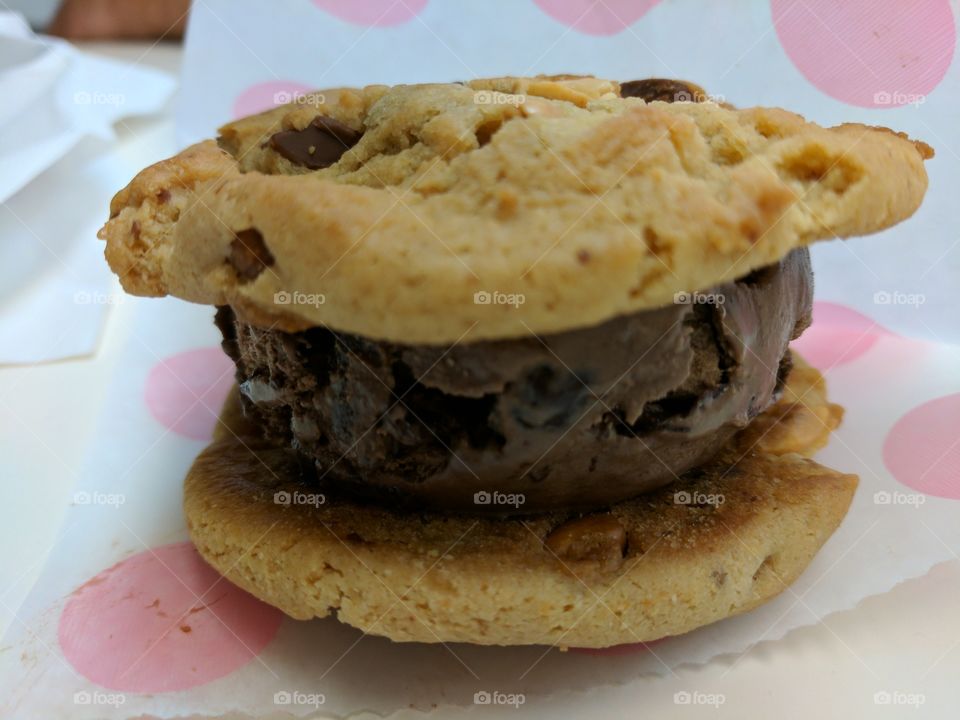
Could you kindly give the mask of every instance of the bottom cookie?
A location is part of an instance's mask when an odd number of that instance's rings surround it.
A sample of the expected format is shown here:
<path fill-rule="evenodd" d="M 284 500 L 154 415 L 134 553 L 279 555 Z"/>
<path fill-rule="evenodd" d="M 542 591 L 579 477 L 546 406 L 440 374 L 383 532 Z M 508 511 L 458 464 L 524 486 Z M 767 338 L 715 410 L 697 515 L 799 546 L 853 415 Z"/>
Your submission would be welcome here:
<path fill-rule="evenodd" d="M 782 401 L 743 433 L 711 463 L 687 474 L 668 488 L 582 516 L 561 513 L 506 519 L 395 512 L 321 495 L 295 453 L 263 441 L 228 400 L 219 437 L 197 458 L 185 481 L 185 509 L 190 535 L 204 558 L 231 581 L 298 620 L 331 615 L 365 632 L 399 641 L 448 642 L 507 645 L 540 644 L 597 648 L 679 634 L 758 606 L 791 585 L 842 520 L 858 485 L 856 476 L 838 473 L 801 456 L 822 446 L 843 412 L 828 402 L 819 372 L 798 361 Z"/>

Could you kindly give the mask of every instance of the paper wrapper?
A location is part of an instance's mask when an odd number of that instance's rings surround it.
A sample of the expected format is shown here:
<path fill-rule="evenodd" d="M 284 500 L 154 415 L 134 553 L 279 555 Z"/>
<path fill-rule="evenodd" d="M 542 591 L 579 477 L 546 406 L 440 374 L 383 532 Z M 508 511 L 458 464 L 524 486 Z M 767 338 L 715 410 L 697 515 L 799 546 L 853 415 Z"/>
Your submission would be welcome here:
<path fill-rule="evenodd" d="M 9 716 L 59 718 L 210 715 L 238 712 L 249 715 L 333 716 L 479 704 L 521 704 L 528 710 L 541 698 L 561 692 L 592 692 L 601 704 L 606 688 L 773 641 L 954 558 L 960 539 L 956 517 L 960 470 L 960 349 L 950 303 L 957 275 L 956 230 L 949 222 L 958 165 L 952 154 L 959 101 L 943 90 L 958 80 L 958 69 L 938 71 L 944 32 L 951 57 L 955 25 L 897 39 L 899 51 L 911 46 L 926 69 L 919 77 L 902 72 L 864 100 L 858 89 L 821 74 L 797 48 L 797 17 L 776 22 L 781 4 L 608 3 L 611 8 L 636 10 L 626 26 L 577 2 L 490 2 L 463 7 L 445 2 L 373 3 L 351 3 L 349 22 L 324 10 L 334 3 L 205 0 L 195 10 L 188 43 L 181 120 L 184 139 L 208 135 L 236 109 L 254 110 L 265 82 L 268 102 L 299 86 L 456 79 L 485 74 L 584 71 L 625 79 L 662 75 L 690 78 L 735 104 L 784 104 L 827 124 L 847 120 L 894 126 L 933 143 L 941 155 L 929 165 L 932 189 L 916 218 L 878 237 L 815 247 L 818 301 L 814 326 L 797 345 L 808 360 L 826 372 L 831 399 L 847 408 L 846 420 L 818 460 L 834 468 L 859 474 L 862 482 L 848 517 L 800 579 L 779 597 L 754 612 L 661 642 L 596 651 L 391 643 L 328 620 L 301 623 L 286 619 L 216 577 L 188 546 L 180 506 L 182 477 L 210 435 L 220 403 L 232 382 L 232 367 L 218 349 L 209 309 L 174 301 L 133 301 L 121 305 L 109 331 L 124 339 L 108 359 L 116 373 L 60 537 L 0 652 L 0 697 Z M 923 95 L 923 102 L 897 107 L 878 93 Z M 881 78 L 888 66 L 870 56 Z"/>
<path fill-rule="evenodd" d="M 114 137 L 113 123 L 130 116 L 160 111 L 175 88 L 174 78 L 158 71 L 85 55 L 61 40 L 33 36 L 16 14 L 0 12 L 0 198 L 5 210 L 0 215 L 0 324 L 0 364 L 36 363 L 89 354 L 96 349 L 105 316 L 112 305 L 122 301 L 91 237 L 105 213 L 111 190 L 104 181 L 112 178 L 110 162 L 102 157 Z M 34 331 L 42 325 L 47 332 Z"/>

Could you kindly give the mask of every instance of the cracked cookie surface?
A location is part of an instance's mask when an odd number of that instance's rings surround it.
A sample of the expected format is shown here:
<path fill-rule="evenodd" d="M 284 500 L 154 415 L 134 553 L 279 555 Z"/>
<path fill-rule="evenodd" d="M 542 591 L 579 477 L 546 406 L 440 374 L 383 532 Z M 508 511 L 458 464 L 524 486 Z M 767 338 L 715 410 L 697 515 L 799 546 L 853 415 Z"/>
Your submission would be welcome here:
<path fill-rule="evenodd" d="M 382 340 L 429 344 L 513 337 L 585 327 L 621 314 L 670 304 L 676 292 L 704 289 L 742 276 L 818 239 L 872 233 L 906 218 L 918 207 L 927 185 L 923 162 L 930 148 L 884 129 L 851 124 L 825 129 L 783 109 L 767 108 L 734 109 L 713 104 L 623 98 L 618 82 L 565 76 L 550 78 L 496 78 L 469 83 L 333 89 L 297 98 L 294 103 L 224 126 L 219 143 L 204 142 L 143 171 L 112 201 L 111 218 L 102 230 L 108 260 L 129 293 L 156 296 L 170 294 L 196 302 L 231 305 L 246 322 L 292 332 L 319 325 Z"/>

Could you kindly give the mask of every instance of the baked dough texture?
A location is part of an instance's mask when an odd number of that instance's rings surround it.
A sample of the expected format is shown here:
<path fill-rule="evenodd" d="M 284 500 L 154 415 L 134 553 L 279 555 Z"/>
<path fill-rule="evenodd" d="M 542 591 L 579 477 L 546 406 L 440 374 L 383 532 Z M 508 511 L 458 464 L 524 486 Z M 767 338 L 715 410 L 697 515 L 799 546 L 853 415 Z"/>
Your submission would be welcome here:
<path fill-rule="evenodd" d="M 110 219 L 101 231 L 108 261 L 129 293 L 150 296 L 174 295 L 193 302 L 231 305 L 244 321 L 291 332 L 318 325 L 381 340 L 432 345 L 552 333 L 595 324 L 615 316 L 672 303 L 676 292 L 704 290 L 779 260 L 792 249 L 820 239 L 874 233 L 909 217 L 919 206 L 928 182 L 922 162 L 933 154 L 929 147 L 886 129 L 853 124 L 824 128 L 777 107 L 737 109 L 708 102 L 665 102 L 621 97 L 618 82 L 562 75 L 549 78 L 496 78 L 468 83 L 332 89 L 296 98 L 291 104 L 224 126 L 219 142 L 205 141 L 142 171 L 113 199 Z M 314 170 L 291 159 L 275 140 L 278 132 L 298 137 L 346 138 L 338 160 Z M 323 135 L 316 123 L 341 129 Z"/>
<path fill-rule="evenodd" d="M 828 402 L 819 372 L 799 362 L 782 400 L 708 465 L 689 473 L 671 487 L 584 516 L 556 513 L 525 518 L 497 519 L 397 512 L 318 495 L 320 491 L 301 480 L 301 467 L 291 451 L 266 443 L 239 413 L 235 396 L 225 407 L 218 439 L 199 456 L 185 480 L 185 508 L 190 534 L 201 554 L 228 579 L 298 620 L 333 615 L 365 632 L 401 641 L 458 642 L 498 645 L 535 644 L 600 647 L 676 635 L 755 607 L 788 588 L 845 516 L 857 484 L 856 476 L 836 472 L 802 456 L 823 444 L 842 416 L 841 408 Z"/>

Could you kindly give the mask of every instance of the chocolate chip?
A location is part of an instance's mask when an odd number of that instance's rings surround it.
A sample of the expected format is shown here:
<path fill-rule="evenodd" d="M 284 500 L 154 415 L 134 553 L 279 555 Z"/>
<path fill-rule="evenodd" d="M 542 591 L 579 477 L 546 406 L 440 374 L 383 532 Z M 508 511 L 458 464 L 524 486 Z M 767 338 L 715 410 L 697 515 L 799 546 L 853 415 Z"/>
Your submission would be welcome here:
<path fill-rule="evenodd" d="M 344 153 L 358 142 L 363 135 L 343 123 L 330 117 L 318 116 L 308 126 L 301 130 L 289 130 L 276 133 L 269 140 L 270 147 L 283 157 L 298 165 L 314 170 L 328 167 L 337 162 Z"/>
<path fill-rule="evenodd" d="M 583 517 L 568 521 L 553 530 L 544 540 L 545 546 L 567 565 L 573 565 L 574 572 L 581 569 L 584 564 L 606 571 L 616 570 L 622 565 L 626 551 L 627 541 L 626 531 L 618 519 L 608 514 Z"/>
<path fill-rule="evenodd" d="M 622 98 L 633 97 L 642 99 L 647 102 L 659 101 L 668 102 L 703 102 L 706 98 L 706 93 L 702 88 L 692 83 L 678 80 L 653 78 L 624 82 L 620 84 Z"/>
<path fill-rule="evenodd" d="M 266 245 L 260 232 L 253 227 L 236 233 L 235 238 L 231 243 L 229 261 L 242 281 L 250 281 L 255 279 L 265 268 L 274 265 L 274 259 Z"/>

